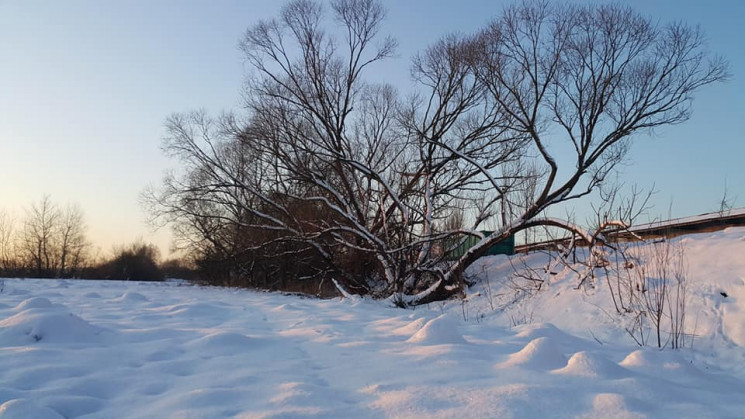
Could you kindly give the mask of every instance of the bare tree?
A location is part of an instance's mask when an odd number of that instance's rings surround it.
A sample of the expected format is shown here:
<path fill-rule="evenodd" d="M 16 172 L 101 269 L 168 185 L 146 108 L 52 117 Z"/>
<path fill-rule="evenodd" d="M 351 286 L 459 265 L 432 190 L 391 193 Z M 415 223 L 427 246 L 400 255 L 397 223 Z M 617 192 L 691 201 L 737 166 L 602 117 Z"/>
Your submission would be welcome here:
<path fill-rule="evenodd" d="M 62 210 L 53 202 L 49 196 L 45 196 L 38 202 L 33 204 L 27 209 L 20 238 L 19 250 L 25 259 L 27 267 L 33 271 L 34 275 L 41 277 L 64 277 L 82 265 L 88 243 L 85 236 L 85 225 L 82 210 L 77 206 L 71 205 Z"/>
<path fill-rule="evenodd" d="M 3 209 L 0 213 L 0 271 L 3 272 L 8 273 L 18 268 L 18 260 L 15 247 L 15 240 L 14 221 L 11 215 Z"/>
<path fill-rule="evenodd" d="M 86 236 L 86 228 L 83 211 L 78 205 L 68 205 L 65 209 L 60 212 L 58 236 L 57 241 L 59 257 L 59 269 L 57 275 L 59 277 L 66 277 L 75 272 L 81 267 L 85 260 L 87 249 L 89 246 Z"/>
<path fill-rule="evenodd" d="M 403 102 L 390 86 L 366 83 L 363 74 L 394 52 L 395 41 L 378 34 L 385 12 L 375 0 L 336 0 L 327 4 L 309 0 L 288 2 L 276 19 L 259 22 L 247 31 L 240 44 L 250 70 L 245 90 L 246 119 L 230 115 L 214 120 L 200 113 L 173 116 L 167 123 L 166 150 L 185 164 L 184 174 L 167 178 L 163 189 L 149 194 L 155 215 L 175 224 L 192 248 L 217 249 L 246 262 L 239 270 L 250 272 L 257 269 L 251 254 L 296 255 L 307 263 L 298 276 L 342 279 L 334 283 L 382 296 L 391 296 L 400 305 L 415 305 L 460 294 L 465 286 L 462 273 L 494 244 L 520 231 L 542 225 L 566 230 L 592 244 L 604 239 L 567 221 L 544 216 L 551 207 L 595 192 L 626 154 L 633 136 L 659 126 L 683 122 L 688 118 L 692 94 L 701 87 L 727 78 L 725 62 L 706 53 L 700 32 L 680 24 L 659 27 L 626 7 L 602 5 L 574 6 L 529 1 L 506 8 L 502 16 L 476 35 L 444 37 L 413 59 L 414 94 Z M 442 263 L 445 252 L 432 251 L 438 243 L 459 243 L 470 237 L 480 240 L 454 263 Z M 444 220 L 461 210 L 462 222 L 449 226 Z M 626 225 L 620 220 L 606 220 L 603 226 Z M 486 224 L 497 228 L 491 236 L 482 232 Z"/>
<path fill-rule="evenodd" d="M 262 193 L 261 199 L 282 216 L 269 218 L 255 213 L 268 228 L 281 230 L 294 240 L 306 243 L 343 276 L 347 276 L 336 260 L 342 254 L 356 251 L 371 255 L 379 267 L 380 279 L 394 288 L 402 266 L 400 253 L 388 251 L 401 236 L 391 226 L 398 223 L 409 223 L 409 215 L 399 193 L 394 188 L 412 188 L 413 179 L 394 186 L 391 182 L 401 182 L 394 172 L 401 169 L 401 159 L 407 144 L 391 134 L 391 117 L 395 103 L 392 88 L 366 84 L 361 76 L 370 66 L 392 54 L 396 43 L 387 37 L 374 44 L 384 12 L 379 3 L 367 0 L 343 0 L 331 2 L 332 15 L 341 28 L 339 38 L 334 37 L 323 29 L 324 11 L 319 2 L 293 1 L 284 8 L 279 19 L 259 23 L 247 31 L 241 45 L 247 61 L 253 69 L 254 78 L 249 80 L 245 104 L 253 118 L 243 140 L 249 142 L 266 158 L 264 162 L 274 177 L 264 186 L 271 194 Z M 287 209 L 298 205 L 317 207 L 331 216 L 318 219 L 299 219 Z"/>
<path fill-rule="evenodd" d="M 702 34 L 696 29 L 677 23 L 659 27 L 629 8 L 613 5 L 574 6 L 537 1 L 511 6 L 480 35 L 483 54 L 477 63 L 478 76 L 491 97 L 511 119 L 511 129 L 528 136 L 535 164 L 544 175 L 540 178 L 537 193 L 528 207 L 495 233 L 483 239 L 449 269 L 440 288 L 454 282 L 456 277 L 492 245 L 518 231 L 538 225 L 550 225 L 569 230 L 582 236 L 589 244 L 595 239 L 583 230 L 565 221 L 541 216 L 544 211 L 560 203 L 588 195 L 604 182 L 607 176 L 625 156 L 633 136 L 659 126 L 681 123 L 688 119 L 693 93 L 701 87 L 727 78 L 727 65 L 721 58 L 713 57 L 706 51 Z"/>
<path fill-rule="evenodd" d="M 447 36 L 414 58 L 412 73 L 420 88 L 420 94 L 412 99 L 403 112 L 402 122 L 419 153 L 415 162 L 414 179 L 423 185 L 420 195 L 422 203 L 411 209 L 423 220 L 417 239 L 423 243 L 413 264 L 416 271 L 429 271 L 439 282 L 444 279 L 441 267 L 437 265 L 438 260 L 430 254 L 431 243 L 440 236 L 462 238 L 450 241 L 457 247 L 469 236 L 484 237 L 478 228 L 486 221 L 495 217 L 504 222 L 508 206 L 507 195 L 527 179 L 521 164 L 528 138 L 512 129 L 512 118 L 494 101 L 490 100 L 484 85 L 478 78 L 473 64 L 478 57 L 480 44 L 474 37 Z M 453 210 L 467 209 L 469 227 L 443 231 L 433 235 L 433 223 Z M 463 290 L 462 278 L 458 277 L 458 289 Z M 417 276 L 409 276 L 407 283 L 417 280 Z M 411 285 L 407 291 L 418 288 Z"/>
<path fill-rule="evenodd" d="M 37 203 L 33 203 L 26 211 L 21 242 L 22 249 L 25 254 L 29 265 L 37 276 L 42 277 L 53 276 L 57 269 L 57 262 L 55 252 L 55 241 L 58 232 L 60 212 L 49 196 L 45 196 Z"/>
<path fill-rule="evenodd" d="M 393 52 L 396 43 L 387 38 L 373 45 L 384 11 L 376 1 L 346 0 L 331 2 L 332 16 L 342 29 L 337 37 L 323 30 L 326 14 L 319 2 L 293 1 L 284 8 L 279 18 L 259 23 L 247 31 L 240 45 L 253 72 L 247 84 L 245 103 L 250 115 L 244 126 L 235 126 L 232 121 L 223 120 L 220 129 L 210 130 L 211 121 L 195 116 L 176 116 L 169 121 L 169 136 L 165 148 L 200 167 L 191 173 L 200 173 L 199 186 L 211 188 L 199 205 L 218 205 L 219 210 L 209 209 L 205 221 L 226 221 L 259 239 L 247 242 L 241 252 L 259 252 L 292 242 L 292 253 L 314 253 L 329 269 L 347 279 L 353 279 L 342 262 L 354 254 L 369 255 L 379 267 L 380 279 L 391 287 L 395 286 L 402 252 L 389 252 L 403 237 L 395 226 L 409 223 L 407 208 L 394 188 L 411 189 L 416 182 L 395 176 L 405 168 L 404 156 L 408 151 L 405 139 L 392 135 L 395 95 L 392 87 L 366 84 L 360 76 L 364 70 Z M 251 177 L 240 176 L 240 168 L 230 163 L 236 149 L 250 150 Z M 176 184 L 171 197 L 187 191 Z M 227 215 L 218 216 L 227 208 L 234 208 Z M 171 212 L 176 217 L 188 214 Z M 355 281 L 364 288 L 364 281 Z"/>

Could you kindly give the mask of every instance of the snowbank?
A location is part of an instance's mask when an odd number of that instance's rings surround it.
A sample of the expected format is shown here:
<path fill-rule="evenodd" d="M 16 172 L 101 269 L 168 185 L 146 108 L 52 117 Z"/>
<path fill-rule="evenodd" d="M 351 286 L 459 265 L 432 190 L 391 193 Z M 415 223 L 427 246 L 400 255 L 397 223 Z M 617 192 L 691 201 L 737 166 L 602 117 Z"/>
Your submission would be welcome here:
<path fill-rule="evenodd" d="M 609 296 L 601 280 L 592 288 L 577 289 L 570 272 L 559 271 L 531 298 L 516 298 L 506 279 L 512 269 L 504 258 L 487 258 L 477 272 L 487 279 L 464 302 L 441 303 L 406 311 L 366 300 L 317 300 L 240 290 L 129 282 L 7 280 L 0 301 L 0 418 L 271 417 L 676 417 L 740 417 L 745 410 L 745 313 L 745 259 L 745 229 L 681 238 L 687 252 L 691 321 L 696 337 L 692 348 L 675 351 L 636 346 L 610 310 Z M 540 266 L 540 257 L 531 255 L 533 266 Z"/>

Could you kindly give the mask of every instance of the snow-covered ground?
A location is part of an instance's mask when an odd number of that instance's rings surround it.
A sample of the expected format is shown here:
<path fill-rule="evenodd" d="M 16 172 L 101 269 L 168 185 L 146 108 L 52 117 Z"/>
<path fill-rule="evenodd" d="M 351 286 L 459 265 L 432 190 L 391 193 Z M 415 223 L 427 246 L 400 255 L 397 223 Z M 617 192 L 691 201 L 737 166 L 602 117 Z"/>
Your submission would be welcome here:
<path fill-rule="evenodd" d="M 576 288 L 576 275 L 569 270 L 556 271 L 538 293 L 507 305 L 515 290 L 506 279 L 514 270 L 505 257 L 486 258 L 473 272 L 484 278 L 465 302 L 455 301 L 406 310 L 389 307 L 385 302 L 354 299 L 320 300 L 242 290 L 197 287 L 174 283 L 156 283 L 15 279 L 5 279 L 0 296 L 0 416 L 9 418 L 316 417 L 630 417 L 745 417 L 745 228 L 733 228 L 721 232 L 681 237 L 688 261 L 688 332 L 696 335 L 691 347 L 676 351 L 637 346 L 621 326 L 626 319 L 616 313 L 601 275 L 590 287 Z"/>

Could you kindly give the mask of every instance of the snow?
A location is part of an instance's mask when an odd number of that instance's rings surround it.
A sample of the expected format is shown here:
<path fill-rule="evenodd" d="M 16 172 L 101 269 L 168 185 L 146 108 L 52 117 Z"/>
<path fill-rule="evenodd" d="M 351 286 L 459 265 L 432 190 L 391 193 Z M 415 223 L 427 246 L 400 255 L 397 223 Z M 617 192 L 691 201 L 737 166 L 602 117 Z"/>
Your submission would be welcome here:
<path fill-rule="evenodd" d="M 745 410 L 745 240 L 745 228 L 731 228 L 720 232 L 685 236 L 675 239 L 686 249 L 689 287 L 689 330 L 696 335 L 692 344 L 676 351 L 637 346 L 622 327 L 626 319 L 615 313 L 602 275 L 590 286 L 577 288 L 576 272 L 560 268 L 531 296 L 515 293 L 513 272 L 520 264 L 501 256 L 485 258 L 470 272 L 483 280 L 472 289 L 466 300 L 431 304 L 410 311 L 392 307 L 389 302 L 354 298 L 322 300 L 244 290 L 190 286 L 180 282 L 157 283 L 19 279 L 6 279 L 0 298 L 0 418 L 97 418 L 186 417 L 190 418 L 339 417 L 515 417 L 615 417 L 619 418 L 662 417 L 679 418 L 742 417 Z M 525 262 L 539 268 L 545 261 L 536 253 Z"/>
<path fill-rule="evenodd" d="M 463 344 L 467 343 L 459 332 L 457 323 L 444 314 L 427 322 L 406 341 L 406 342 L 424 345 L 457 344 Z"/>
<path fill-rule="evenodd" d="M 506 361 L 499 364 L 499 368 L 518 366 L 531 369 L 549 371 L 560 367 L 566 364 L 566 358 L 558 347 L 551 338 L 545 337 L 542 337 L 532 340 L 519 351 L 510 355 Z"/>

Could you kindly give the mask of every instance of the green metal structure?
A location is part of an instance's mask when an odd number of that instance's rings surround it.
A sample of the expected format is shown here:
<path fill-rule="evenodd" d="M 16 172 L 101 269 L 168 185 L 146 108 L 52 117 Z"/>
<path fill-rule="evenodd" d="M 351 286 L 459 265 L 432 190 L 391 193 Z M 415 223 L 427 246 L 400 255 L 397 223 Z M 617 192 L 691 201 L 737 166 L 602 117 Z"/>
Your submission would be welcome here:
<path fill-rule="evenodd" d="M 515 239 L 514 235 L 510 235 L 509 237 L 491 246 L 488 250 L 485 255 L 497 255 L 501 254 L 508 255 L 514 255 L 515 251 Z M 477 237 L 473 236 L 468 236 L 461 244 L 447 255 L 446 259 L 451 260 L 457 259 L 464 255 L 470 248 L 477 244 L 481 240 Z M 494 231 L 480 231 L 485 237 L 491 235 Z M 460 242 L 462 239 L 458 239 Z"/>

